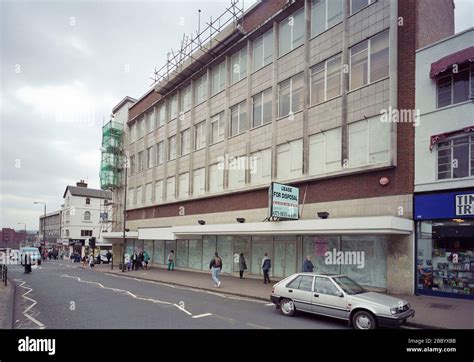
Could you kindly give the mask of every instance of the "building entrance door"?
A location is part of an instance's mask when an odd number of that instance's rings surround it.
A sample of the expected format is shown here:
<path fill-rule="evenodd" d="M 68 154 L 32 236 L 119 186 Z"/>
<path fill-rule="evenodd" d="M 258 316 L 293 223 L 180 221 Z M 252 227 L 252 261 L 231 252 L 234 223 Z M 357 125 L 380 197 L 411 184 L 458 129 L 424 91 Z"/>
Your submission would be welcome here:
<path fill-rule="evenodd" d="M 277 240 L 275 237 L 274 248 L 274 259 L 272 262 L 272 267 L 273 271 L 272 275 L 276 277 L 286 277 L 296 273 L 296 240 Z"/>

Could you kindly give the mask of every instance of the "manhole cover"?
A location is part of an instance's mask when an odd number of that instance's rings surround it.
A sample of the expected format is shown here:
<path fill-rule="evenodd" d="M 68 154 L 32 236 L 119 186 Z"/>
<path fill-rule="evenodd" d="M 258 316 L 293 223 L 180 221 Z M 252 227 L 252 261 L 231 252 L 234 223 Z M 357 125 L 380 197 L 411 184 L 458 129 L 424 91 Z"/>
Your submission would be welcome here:
<path fill-rule="evenodd" d="M 432 308 L 445 309 L 449 309 L 453 306 L 447 304 L 437 303 L 432 303 L 428 306 Z"/>

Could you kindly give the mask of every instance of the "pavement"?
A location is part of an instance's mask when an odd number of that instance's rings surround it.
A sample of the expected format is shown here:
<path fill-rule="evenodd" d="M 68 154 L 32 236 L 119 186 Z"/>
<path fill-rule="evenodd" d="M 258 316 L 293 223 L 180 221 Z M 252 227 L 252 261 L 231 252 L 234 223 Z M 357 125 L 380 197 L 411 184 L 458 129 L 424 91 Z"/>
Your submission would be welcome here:
<path fill-rule="evenodd" d="M 408 325 L 419 328 L 440 329 L 474 329 L 474 300 L 469 300 L 417 295 L 396 295 L 396 297 L 407 300 L 416 311 L 415 316 L 409 320 Z M 94 270 L 96 271 L 153 281 L 158 281 L 183 286 L 187 286 L 204 290 L 215 291 L 210 273 L 176 270 L 168 272 L 165 268 L 151 268 L 147 270 L 129 271 L 123 272 L 115 266 L 112 271 L 110 265 L 95 265 Z M 268 301 L 273 283 L 265 285 L 261 279 L 249 278 L 240 279 L 229 275 L 221 275 L 222 286 L 217 290 L 221 293 L 253 298 Z"/>
<path fill-rule="evenodd" d="M 15 289 L 13 284 L 9 280 L 6 287 L 3 282 L 0 285 L 0 329 L 11 329 L 13 325 L 13 319 L 12 321 L 13 316 L 14 300 L 14 293 Z"/>

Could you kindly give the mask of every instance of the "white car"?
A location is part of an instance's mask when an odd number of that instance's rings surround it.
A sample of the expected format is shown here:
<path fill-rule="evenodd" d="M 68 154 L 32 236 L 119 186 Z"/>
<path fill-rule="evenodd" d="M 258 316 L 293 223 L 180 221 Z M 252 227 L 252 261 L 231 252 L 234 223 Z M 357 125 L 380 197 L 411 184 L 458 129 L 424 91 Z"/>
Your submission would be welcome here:
<path fill-rule="evenodd" d="M 281 281 L 274 285 L 270 299 L 281 310 L 284 315 L 292 316 L 296 310 L 310 313 L 323 315 L 345 320 L 356 329 L 373 329 L 379 326 L 397 326 L 406 323 L 407 319 L 414 316 L 415 312 L 407 301 L 384 294 L 368 291 L 347 276 L 311 273 L 297 273 Z"/>

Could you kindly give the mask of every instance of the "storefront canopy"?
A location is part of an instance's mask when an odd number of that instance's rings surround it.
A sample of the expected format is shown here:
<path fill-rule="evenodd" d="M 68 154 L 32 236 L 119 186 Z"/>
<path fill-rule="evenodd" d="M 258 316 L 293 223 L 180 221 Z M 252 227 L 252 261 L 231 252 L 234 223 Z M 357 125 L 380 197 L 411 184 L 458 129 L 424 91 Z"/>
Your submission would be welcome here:
<path fill-rule="evenodd" d="M 139 229 L 139 239 L 150 240 L 168 240 L 183 239 L 195 237 L 200 237 L 203 235 L 304 235 L 353 234 L 376 235 L 410 235 L 413 231 L 413 220 L 389 216 L 378 216 L 375 217 L 341 218 L 268 222 L 244 223 L 222 224 L 197 225 L 169 227 L 163 228 L 149 228 Z"/>
<path fill-rule="evenodd" d="M 430 78 L 435 78 L 439 74 L 445 71 L 454 64 L 461 64 L 468 61 L 470 62 L 474 62 L 474 46 L 467 48 L 444 57 L 435 62 L 431 64 L 430 74 Z"/>

